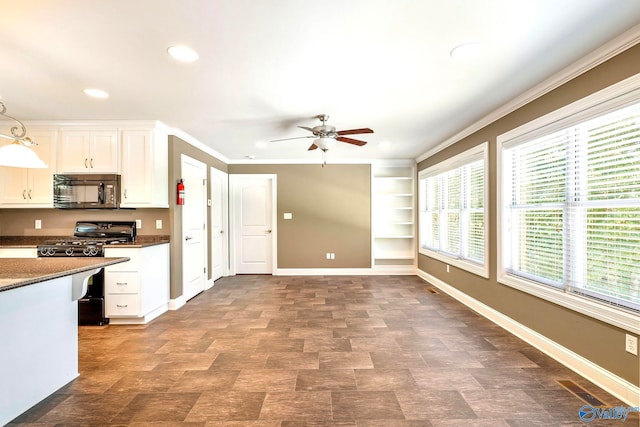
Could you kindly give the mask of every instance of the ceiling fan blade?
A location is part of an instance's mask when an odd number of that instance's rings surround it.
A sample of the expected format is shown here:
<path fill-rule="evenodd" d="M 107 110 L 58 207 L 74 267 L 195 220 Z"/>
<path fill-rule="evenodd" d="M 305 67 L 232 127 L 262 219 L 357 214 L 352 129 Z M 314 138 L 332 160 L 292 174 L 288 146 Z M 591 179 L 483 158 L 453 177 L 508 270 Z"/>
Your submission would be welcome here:
<path fill-rule="evenodd" d="M 367 144 L 367 142 L 350 138 L 342 137 L 337 137 L 336 140 L 339 141 L 355 145 L 360 146 Z"/>
<path fill-rule="evenodd" d="M 313 132 L 313 129 L 309 127 L 303 126 L 296 126 L 299 128 L 310 131 L 311 132 Z"/>
<path fill-rule="evenodd" d="M 371 129 L 367 128 L 361 128 L 359 129 L 343 130 L 335 132 L 339 135 L 345 135 L 360 134 L 369 133 L 373 133 L 375 132 Z"/>
<path fill-rule="evenodd" d="M 308 151 L 314 150 L 318 148 L 318 147 L 315 143 L 311 145 L 308 149 Z"/>
<path fill-rule="evenodd" d="M 269 142 L 276 142 L 292 140 L 299 139 L 312 138 L 316 138 L 316 136 L 302 136 L 300 137 L 286 138 L 284 139 L 272 140 Z"/>

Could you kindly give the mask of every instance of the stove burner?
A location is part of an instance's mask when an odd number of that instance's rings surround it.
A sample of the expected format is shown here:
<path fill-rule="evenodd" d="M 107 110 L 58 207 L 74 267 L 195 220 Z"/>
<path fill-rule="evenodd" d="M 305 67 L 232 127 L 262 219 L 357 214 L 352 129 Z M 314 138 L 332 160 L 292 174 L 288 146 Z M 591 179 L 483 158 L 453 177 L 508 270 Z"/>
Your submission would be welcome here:
<path fill-rule="evenodd" d="M 135 240 L 136 231 L 134 222 L 82 222 L 76 223 L 75 236 L 46 241 L 44 245 L 41 245 L 37 247 L 39 257 L 103 257 L 105 245 L 131 242 Z"/>

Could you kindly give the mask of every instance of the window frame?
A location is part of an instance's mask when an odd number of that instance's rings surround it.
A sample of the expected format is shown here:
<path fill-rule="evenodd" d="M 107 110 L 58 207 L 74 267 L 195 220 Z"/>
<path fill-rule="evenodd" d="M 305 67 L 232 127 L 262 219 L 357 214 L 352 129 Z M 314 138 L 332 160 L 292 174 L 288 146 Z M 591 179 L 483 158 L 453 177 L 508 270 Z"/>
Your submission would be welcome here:
<path fill-rule="evenodd" d="M 419 253 L 485 278 L 489 278 L 489 157 L 489 143 L 486 141 L 474 147 L 434 165 L 421 170 L 418 175 L 418 205 L 419 209 L 418 246 Z M 425 240 L 426 226 L 429 222 L 425 220 L 426 204 L 425 182 L 426 178 L 451 171 L 479 160 L 483 161 L 483 177 L 484 181 L 483 198 L 483 263 L 478 263 L 466 258 L 453 256 L 442 250 L 434 250 L 424 246 Z M 468 246 L 468 242 L 463 241 L 464 237 L 459 243 L 461 248 Z M 460 218 L 466 213 L 471 212 L 471 208 L 460 212 Z M 464 228 L 462 222 L 459 227 Z M 464 186 L 461 179 L 461 188 Z M 446 214 L 446 209 L 441 211 Z M 470 199 L 470 194 L 466 195 Z"/>
<path fill-rule="evenodd" d="M 562 288 L 556 288 L 543 283 L 509 273 L 506 268 L 503 254 L 505 234 L 504 230 L 506 221 L 503 217 L 504 198 L 509 196 L 504 194 L 504 168 L 503 150 L 507 147 L 570 127 L 640 101 L 640 73 L 624 80 L 498 136 L 497 140 L 496 167 L 497 189 L 496 195 L 497 243 L 497 278 L 498 282 L 588 316 L 634 333 L 640 335 L 640 316 L 628 309 L 601 302 L 578 293 L 569 292 Z"/>

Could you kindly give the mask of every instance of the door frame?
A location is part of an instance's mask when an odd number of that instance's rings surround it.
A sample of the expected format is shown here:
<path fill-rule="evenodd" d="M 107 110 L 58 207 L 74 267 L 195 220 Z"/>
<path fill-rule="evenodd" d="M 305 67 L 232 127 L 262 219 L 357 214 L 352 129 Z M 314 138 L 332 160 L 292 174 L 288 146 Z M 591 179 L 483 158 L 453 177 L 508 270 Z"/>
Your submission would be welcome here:
<path fill-rule="evenodd" d="M 210 171 L 211 177 L 216 176 L 220 177 L 222 182 L 222 206 L 220 207 L 222 211 L 222 229 L 224 232 L 223 236 L 222 261 L 222 277 L 229 276 L 230 272 L 229 263 L 229 243 L 230 238 L 229 231 L 229 174 L 213 167 L 210 167 Z M 213 179 L 209 179 L 210 190 L 209 199 L 213 201 Z M 212 244 L 211 255 L 213 258 L 213 243 L 214 239 L 213 232 L 213 225 L 210 228 L 210 240 Z M 214 209 L 216 208 L 214 203 L 211 209 L 211 214 L 208 223 L 213 224 Z M 214 273 L 213 262 L 210 273 L 212 278 Z M 211 286 L 213 286 L 213 278 L 212 281 Z"/>
<path fill-rule="evenodd" d="M 272 249 L 272 263 L 271 274 L 275 274 L 277 267 L 277 174 L 229 174 L 229 225 L 230 235 L 229 237 L 230 275 L 236 275 L 236 248 L 237 244 L 236 239 L 237 229 L 239 222 L 237 218 L 238 213 L 235 208 L 236 202 L 236 193 L 237 191 L 236 184 L 242 180 L 259 178 L 271 180 L 271 211 Z"/>

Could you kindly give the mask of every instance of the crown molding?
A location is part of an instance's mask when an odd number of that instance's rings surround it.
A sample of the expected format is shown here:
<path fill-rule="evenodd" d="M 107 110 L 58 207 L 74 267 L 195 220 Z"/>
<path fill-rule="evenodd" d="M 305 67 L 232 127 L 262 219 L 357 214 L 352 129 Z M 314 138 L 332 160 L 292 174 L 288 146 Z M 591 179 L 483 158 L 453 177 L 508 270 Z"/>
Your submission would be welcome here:
<path fill-rule="evenodd" d="M 570 65 L 514 99 L 463 130 L 455 134 L 446 140 L 416 158 L 416 162 L 421 162 L 466 137 L 474 133 L 516 110 L 548 93 L 621 53 L 640 42 L 640 24 L 639 24 L 593 51 L 588 55 Z"/>

